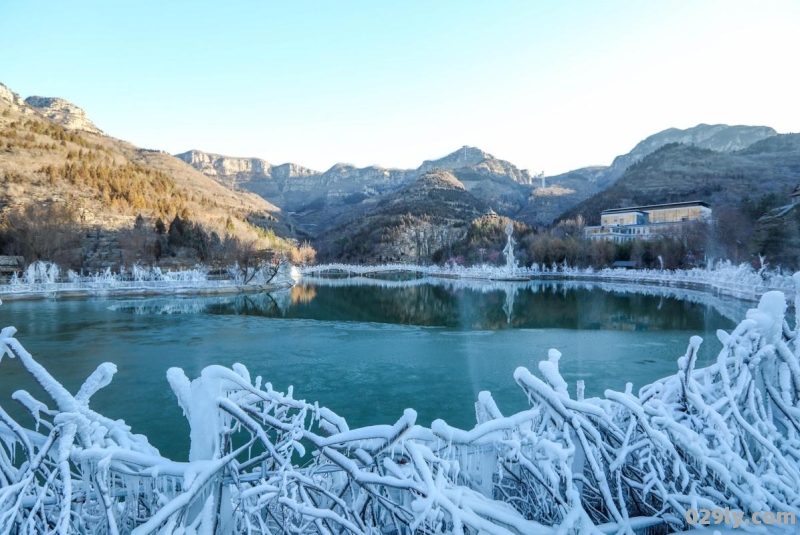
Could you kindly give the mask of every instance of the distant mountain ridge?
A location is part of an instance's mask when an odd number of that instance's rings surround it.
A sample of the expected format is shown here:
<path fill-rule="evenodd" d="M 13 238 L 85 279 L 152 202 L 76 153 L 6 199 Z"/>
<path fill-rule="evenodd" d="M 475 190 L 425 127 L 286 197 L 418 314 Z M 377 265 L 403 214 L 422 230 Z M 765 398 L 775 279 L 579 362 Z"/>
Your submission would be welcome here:
<path fill-rule="evenodd" d="M 632 164 L 638 161 L 667 144 L 676 143 L 695 146 L 719 152 L 734 152 L 745 148 L 760 140 L 777 135 L 776 131 L 772 127 L 738 125 L 730 126 L 721 124 L 709 125 L 702 123 L 694 127 L 683 130 L 675 128 L 670 128 L 650 136 L 638 143 L 628 154 L 616 157 L 609 168 L 619 176 Z"/>
<path fill-rule="evenodd" d="M 789 195 L 800 181 L 800 134 L 778 134 L 758 141 L 740 150 L 728 152 L 715 151 L 698 146 L 673 143 L 665 145 L 630 166 L 614 184 L 577 204 L 562 214 L 561 219 L 583 216 L 589 224 L 599 224 L 600 211 L 611 208 L 691 200 L 703 200 L 711 203 L 712 207 L 737 206 L 745 199 L 755 200 L 766 195 L 772 195 L 780 202 L 789 203 Z"/>
<path fill-rule="evenodd" d="M 415 169 L 396 169 L 373 166 L 361 168 L 340 162 L 322 173 L 294 164 L 273 165 L 263 159 L 230 157 L 193 150 L 175 156 L 228 187 L 240 188 L 256 193 L 292 214 L 298 228 L 313 236 L 320 234 L 342 222 L 355 213 L 363 212 L 385 195 L 398 190 L 418 177 L 434 170 L 447 170 L 457 177 L 475 197 L 504 213 L 515 212 L 524 204 L 532 178 L 530 173 L 479 149 L 465 146 L 439 159 L 427 160 Z"/>
<path fill-rule="evenodd" d="M 764 126 L 728 125 L 718 124 L 714 125 L 700 124 L 692 128 L 684 129 L 670 128 L 647 137 L 636 145 L 629 153 L 616 157 L 610 166 L 599 166 L 577 169 L 558 175 L 545 177 L 546 188 L 537 187 L 533 190 L 527 204 L 518 215 L 520 219 L 530 224 L 548 224 L 579 203 L 608 188 L 618 180 L 629 167 L 667 144 L 678 143 L 723 153 L 728 153 L 744 149 L 760 141 L 776 136 L 777 132 L 772 128 Z"/>

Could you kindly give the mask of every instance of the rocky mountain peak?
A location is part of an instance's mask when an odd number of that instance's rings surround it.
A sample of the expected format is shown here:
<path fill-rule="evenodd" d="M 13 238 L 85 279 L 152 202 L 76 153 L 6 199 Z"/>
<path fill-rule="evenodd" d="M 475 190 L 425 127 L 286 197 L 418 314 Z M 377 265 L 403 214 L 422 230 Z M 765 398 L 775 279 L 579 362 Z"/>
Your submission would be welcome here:
<path fill-rule="evenodd" d="M 357 169 L 355 165 L 347 163 L 340 162 L 335 164 L 329 169 L 324 173 L 329 174 L 340 174 L 353 172 Z"/>
<path fill-rule="evenodd" d="M 8 87 L 1 83 L 0 84 L 0 99 L 8 102 L 13 105 L 20 106 L 24 105 L 24 102 L 19 95 L 10 90 Z"/>
<path fill-rule="evenodd" d="M 508 178 L 520 184 L 531 184 L 532 178 L 528 170 L 521 170 L 509 162 L 497 158 L 475 147 L 465 146 L 442 158 L 435 160 L 427 160 L 417 169 L 420 174 L 436 169 L 442 169 L 451 171 L 468 170 L 500 178 Z"/>
<path fill-rule="evenodd" d="M 418 170 L 423 173 L 433 169 L 444 169 L 449 170 L 469 167 L 479 164 L 488 158 L 494 160 L 493 156 L 475 147 L 465 146 L 441 158 L 434 160 L 425 160 Z"/>
<path fill-rule="evenodd" d="M 92 123 L 88 118 L 84 110 L 65 100 L 60 98 L 50 97 L 32 96 L 25 99 L 25 103 L 36 110 L 49 119 L 63 127 L 70 130 L 79 130 L 97 134 L 104 133 Z"/>

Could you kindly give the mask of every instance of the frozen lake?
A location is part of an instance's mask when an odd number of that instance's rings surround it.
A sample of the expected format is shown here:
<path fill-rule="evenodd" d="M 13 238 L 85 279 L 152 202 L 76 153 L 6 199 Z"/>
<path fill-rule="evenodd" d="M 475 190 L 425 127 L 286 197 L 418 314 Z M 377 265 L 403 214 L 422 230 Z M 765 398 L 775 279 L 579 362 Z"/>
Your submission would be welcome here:
<path fill-rule="evenodd" d="M 463 428 L 471 428 L 475 421 L 473 404 L 480 390 L 490 390 L 503 412 L 523 409 L 528 403 L 511 376 L 519 365 L 537 373 L 537 364 L 552 346 L 562 351 L 561 370 L 574 396 L 576 379 L 586 380 L 586 396 L 600 396 L 605 389 L 623 390 L 628 380 L 635 388 L 676 371 L 676 358 L 684 353 L 691 335 L 703 336 L 699 366 L 714 360 L 720 347 L 714 331 L 735 327 L 730 310 L 743 312 L 748 306 L 729 302 L 725 316 L 712 304 L 660 295 L 642 295 L 551 283 L 475 283 L 464 285 L 444 282 L 397 287 L 302 284 L 272 295 L 185 298 L 10 301 L 0 306 L 0 326 L 16 325 L 18 340 L 59 380 L 74 393 L 100 362 L 114 362 L 119 370 L 112 383 L 93 397 L 91 407 L 109 417 L 126 420 L 135 433 L 145 433 L 162 454 L 180 461 L 187 456 L 189 429 L 165 377 L 168 367 L 181 366 L 192 379 L 207 365 L 245 363 L 253 377 L 260 375 L 280 391 L 294 384 L 294 397 L 315 400 L 345 417 L 351 426 L 395 422 L 407 406 L 419 411 L 418 423 L 428 425 L 436 417 Z M 42 401 L 50 402 L 15 359 L 0 362 L 0 404 L 17 418 L 21 413 L 10 399 L 12 391 L 25 388 Z"/>

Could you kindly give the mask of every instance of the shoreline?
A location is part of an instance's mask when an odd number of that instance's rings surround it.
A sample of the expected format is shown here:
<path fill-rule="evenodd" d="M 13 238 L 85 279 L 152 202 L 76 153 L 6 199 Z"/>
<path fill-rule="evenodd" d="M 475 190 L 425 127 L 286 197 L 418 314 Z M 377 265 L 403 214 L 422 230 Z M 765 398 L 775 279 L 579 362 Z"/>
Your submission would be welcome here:
<path fill-rule="evenodd" d="M 757 272 L 748 266 L 725 263 L 714 269 L 699 269 L 672 271 L 652 270 L 588 270 L 570 268 L 547 270 L 520 268 L 510 273 L 501 267 L 487 265 L 455 268 L 448 270 L 433 266 L 398 265 L 366 266 L 338 264 L 320 265 L 298 269 L 300 280 L 325 278 L 324 273 L 329 272 L 338 274 L 336 278 L 367 277 L 371 279 L 380 279 L 379 273 L 395 273 L 399 272 L 414 273 L 430 278 L 450 280 L 480 280 L 490 282 L 524 282 L 529 280 L 576 281 L 621 283 L 655 287 L 661 286 L 702 291 L 713 295 L 728 296 L 750 302 L 757 302 L 764 293 L 771 291 L 782 291 L 789 302 L 793 301 L 796 285 L 792 275 L 772 272 Z"/>
<path fill-rule="evenodd" d="M 142 297 L 166 295 L 180 295 L 184 296 L 205 295 L 251 294 L 290 289 L 294 284 L 287 282 L 282 282 L 271 284 L 256 284 L 221 286 L 188 286 L 184 283 L 175 282 L 173 287 L 166 286 L 158 288 L 140 286 L 128 288 L 86 288 L 82 289 L 68 288 L 49 288 L 36 291 L 7 292 L 0 289 L 0 301 L 13 301 L 51 299 L 81 299 L 97 297 Z M 48 286 L 54 286 L 62 283 L 50 283 Z M 65 286 L 73 283 L 63 283 Z"/>
<path fill-rule="evenodd" d="M 665 279 L 661 281 L 650 279 L 638 279 L 626 277 L 602 276 L 593 276 L 589 274 L 574 275 L 557 273 L 532 276 L 530 280 L 576 281 L 622 283 L 654 287 L 667 287 L 700 291 L 715 295 L 721 295 L 734 298 L 753 303 L 757 303 L 763 294 L 775 288 L 765 287 L 761 288 L 751 287 L 747 289 L 737 290 L 725 287 L 725 285 L 717 285 L 704 281 L 686 281 Z M 789 295 L 789 289 L 780 288 L 786 297 L 787 301 L 791 301 L 793 296 Z"/>
<path fill-rule="evenodd" d="M 490 283 L 524 283 L 530 281 L 573 281 L 630 284 L 646 287 L 662 287 L 695 290 L 715 296 L 725 296 L 752 303 L 757 302 L 764 293 L 775 290 L 782 291 L 791 304 L 796 293 L 794 277 L 777 273 L 763 275 L 743 266 L 726 265 L 714 270 L 663 271 L 641 270 L 589 270 L 567 269 L 560 271 L 521 269 L 510 274 L 503 268 L 484 266 L 448 270 L 434 269 L 429 266 L 397 265 L 368 266 L 334 264 L 300 268 L 294 267 L 276 283 L 262 284 L 238 284 L 233 280 L 210 281 L 196 278 L 149 280 L 115 280 L 113 276 L 91 280 L 63 282 L 41 282 L 0 285 L 0 300 L 73 299 L 100 297 L 143 297 L 165 295 L 197 296 L 208 295 L 248 294 L 277 291 L 290 288 L 297 283 L 329 279 L 322 273 L 335 272 L 337 276 L 330 278 L 347 280 L 362 277 L 372 280 L 385 280 L 381 274 L 416 273 L 415 281 L 434 280 L 468 281 Z"/>

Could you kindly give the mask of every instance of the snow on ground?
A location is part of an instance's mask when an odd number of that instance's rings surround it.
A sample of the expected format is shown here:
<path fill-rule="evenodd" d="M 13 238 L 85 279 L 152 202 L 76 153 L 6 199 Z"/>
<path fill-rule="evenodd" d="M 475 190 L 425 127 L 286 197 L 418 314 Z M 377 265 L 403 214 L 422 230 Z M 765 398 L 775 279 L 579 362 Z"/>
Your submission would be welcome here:
<path fill-rule="evenodd" d="M 92 395 L 110 384 L 117 368 L 109 363 L 99 366 L 75 395 L 68 391 L 23 348 L 11 327 L 0 331 L 0 357 L 17 358 L 48 394 L 46 401 L 19 390 L 13 397 L 28 409 L 36 425 L 27 429 L 0 408 L 0 533 L 309 533 L 322 534 L 491 533 L 495 534 L 644 533 L 688 530 L 687 511 L 694 509 L 800 513 L 800 322 L 787 323 L 785 294 L 768 290 L 732 332 L 717 331 L 723 347 L 715 363 L 704 369 L 695 367 L 701 337 L 692 337 L 675 373 L 635 392 L 607 390 L 602 398 L 572 399 L 559 372 L 560 353 L 555 349 L 542 356 L 538 375 L 521 366 L 513 376 L 531 407 L 513 415 L 503 415 L 488 392 L 478 395 L 475 427 L 464 431 L 437 419 L 428 428 L 416 424 L 416 412 L 408 408 L 395 423 L 350 429 L 342 415 L 295 397 L 293 391 L 277 392 L 263 377 L 251 377 L 245 366 L 209 366 L 194 380 L 175 367 L 168 372 L 168 381 L 191 426 L 192 450 L 188 463 L 166 459 L 121 421 L 113 421 L 90 409 Z M 727 526 L 713 527 L 702 532 L 732 532 Z"/>

